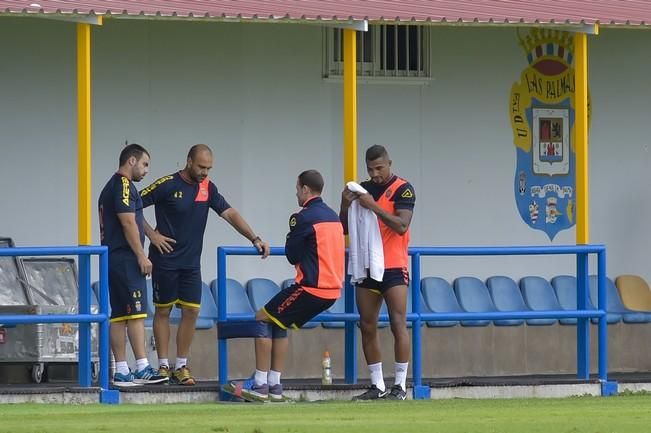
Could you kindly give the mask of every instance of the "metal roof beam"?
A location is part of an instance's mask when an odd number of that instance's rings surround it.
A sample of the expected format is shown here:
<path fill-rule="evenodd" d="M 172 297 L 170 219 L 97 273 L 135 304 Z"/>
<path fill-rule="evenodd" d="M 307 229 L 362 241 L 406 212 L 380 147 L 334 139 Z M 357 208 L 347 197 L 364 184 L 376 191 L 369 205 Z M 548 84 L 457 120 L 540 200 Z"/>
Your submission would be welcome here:
<path fill-rule="evenodd" d="M 101 26 L 103 23 L 103 15 L 98 15 L 92 14 L 86 15 L 72 14 L 54 13 L 50 14 L 50 13 L 29 13 L 20 15 L 36 18 L 78 23 Z"/>

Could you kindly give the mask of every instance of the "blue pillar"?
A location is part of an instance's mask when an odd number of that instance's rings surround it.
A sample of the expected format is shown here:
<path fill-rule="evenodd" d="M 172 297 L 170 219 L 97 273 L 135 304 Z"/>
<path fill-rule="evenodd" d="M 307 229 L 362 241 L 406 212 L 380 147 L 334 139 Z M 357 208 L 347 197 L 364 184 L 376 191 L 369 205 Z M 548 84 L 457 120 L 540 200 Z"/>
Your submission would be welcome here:
<path fill-rule="evenodd" d="M 345 321 L 345 383 L 349 384 L 353 384 L 357 383 L 357 340 L 356 321 Z M 355 313 L 355 288 L 350 282 L 349 278 L 347 275 L 344 288 L 345 304 L 345 313 Z"/>
<path fill-rule="evenodd" d="M 109 310 L 108 277 L 108 249 L 99 255 L 100 264 L 99 269 L 99 280 L 100 284 L 98 304 L 99 304 L 100 313 L 106 315 L 106 319 L 99 323 L 99 347 L 98 349 L 99 363 L 100 402 L 106 404 L 119 404 L 119 390 L 109 390 L 110 355 L 109 332 L 109 319 L 110 315 Z"/>
<path fill-rule="evenodd" d="M 219 323 L 226 322 L 227 316 L 226 274 L 226 255 L 223 247 L 218 247 L 217 252 L 217 281 L 218 285 L 217 289 L 218 323 L 218 333 L 219 331 Z M 220 385 L 228 384 L 228 347 L 226 339 L 218 339 L 217 351 L 218 359 L 218 376 Z"/>
<path fill-rule="evenodd" d="M 590 370 L 589 318 L 579 318 L 577 321 L 577 377 L 580 379 L 588 379 Z M 577 310 L 586 310 L 588 303 L 588 257 L 587 253 L 579 253 L 577 256 Z"/>
<path fill-rule="evenodd" d="M 90 323 L 78 323 L 79 334 L 78 375 L 79 383 L 81 387 L 89 387 L 91 384 L 91 346 Z M 79 299 L 78 314 L 90 314 L 90 292 L 91 288 L 90 261 L 90 254 L 78 255 L 79 273 L 78 281 L 79 289 Z"/>
<path fill-rule="evenodd" d="M 421 322 L 420 315 L 421 311 L 420 300 L 420 254 L 414 253 L 411 259 L 411 284 L 408 290 L 411 290 L 412 298 L 412 312 L 418 315 L 417 319 L 412 322 L 412 364 L 413 386 L 413 399 L 430 399 L 430 387 L 422 385 L 422 353 Z"/>

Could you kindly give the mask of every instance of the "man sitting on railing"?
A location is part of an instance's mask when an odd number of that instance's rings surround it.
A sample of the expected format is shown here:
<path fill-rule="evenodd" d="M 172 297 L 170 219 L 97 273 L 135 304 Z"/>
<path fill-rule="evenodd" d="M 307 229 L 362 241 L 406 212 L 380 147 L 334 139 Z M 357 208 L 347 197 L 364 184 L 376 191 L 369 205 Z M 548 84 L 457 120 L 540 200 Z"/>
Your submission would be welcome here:
<path fill-rule="evenodd" d="M 224 390 L 246 400 L 273 401 L 283 400 L 280 378 L 288 346 L 286 329 L 291 328 L 297 329 L 328 308 L 340 297 L 344 278 L 345 243 L 342 225 L 337 214 L 323 202 L 320 196 L 324 185 L 323 177 L 317 170 L 306 170 L 298 176 L 296 187 L 298 204 L 304 208 L 291 216 L 289 222 L 289 232 L 286 239 L 285 254 L 289 262 L 295 266 L 297 272 L 295 283 L 277 294 L 261 309 L 256 313 L 255 321 L 245 322 L 240 326 L 249 328 L 251 336 L 255 336 L 256 371 L 251 379 L 241 382 L 234 382 L 224 385 Z"/>

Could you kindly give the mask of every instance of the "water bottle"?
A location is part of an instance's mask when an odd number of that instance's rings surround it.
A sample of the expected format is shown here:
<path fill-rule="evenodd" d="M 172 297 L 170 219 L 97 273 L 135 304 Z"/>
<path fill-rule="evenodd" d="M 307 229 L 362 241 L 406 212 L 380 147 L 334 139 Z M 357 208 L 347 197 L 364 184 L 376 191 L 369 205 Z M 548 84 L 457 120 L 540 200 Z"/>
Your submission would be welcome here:
<path fill-rule="evenodd" d="M 332 383 L 331 364 L 331 360 L 329 352 L 325 351 L 323 356 L 322 363 L 322 385 L 331 385 Z"/>

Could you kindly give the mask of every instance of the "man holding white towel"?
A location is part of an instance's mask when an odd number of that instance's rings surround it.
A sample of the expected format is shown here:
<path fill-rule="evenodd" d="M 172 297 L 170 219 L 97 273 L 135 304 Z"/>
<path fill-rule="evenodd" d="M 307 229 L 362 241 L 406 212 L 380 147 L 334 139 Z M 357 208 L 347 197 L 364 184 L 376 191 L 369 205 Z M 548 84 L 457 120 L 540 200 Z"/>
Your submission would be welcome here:
<path fill-rule="evenodd" d="M 391 161 L 385 147 L 373 144 L 366 152 L 366 164 L 370 179 L 360 184 L 368 193 L 354 192 L 348 187 L 343 190 L 340 213 L 340 219 L 348 234 L 349 230 L 349 210 L 356 199 L 360 206 L 371 211 L 376 215 L 382 242 L 384 261 L 384 271 L 381 279 L 371 278 L 370 269 L 367 277 L 356 283 L 357 306 L 359 311 L 363 350 L 369 369 L 372 384 L 369 390 L 353 399 L 358 400 L 372 400 L 384 398 L 403 401 L 406 397 L 406 379 L 410 349 L 410 343 L 405 318 L 406 314 L 407 292 L 409 283 L 408 262 L 408 246 L 410 235 L 409 229 L 415 203 L 415 194 L 413 186 L 407 181 L 391 173 Z M 380 345 L 377 330 L 377 324 L 380 309 L 383 299 L 387 304 L 394 341 L 395 371 L 395 384 L 388 390 L 385 384 L 383 376 Z M 361 225 L 356 218 L 354 230 L 359 233 L 360 227 L 368 231 L 368 219 Z"/>

